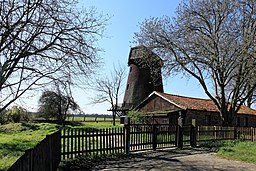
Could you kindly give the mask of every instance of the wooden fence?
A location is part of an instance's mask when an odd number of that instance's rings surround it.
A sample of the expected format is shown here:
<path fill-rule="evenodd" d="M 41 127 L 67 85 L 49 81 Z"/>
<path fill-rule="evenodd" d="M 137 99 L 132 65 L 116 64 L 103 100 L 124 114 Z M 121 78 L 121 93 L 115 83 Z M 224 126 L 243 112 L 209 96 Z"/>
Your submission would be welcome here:
<path fill-rule="evenodd" d="M 130 128 L 129 132 L 130 136 L 129 135 L 130 141 L 130 151 L 151 150 L 155 150 L 159 148 L 175 147 L 176 143 L 176 126 L 164 125 L 158 125 L 138 124 L 131 124 L 129 130 Z"/>
<path fill-rule="evenodd" d="M 197 142 L 203 141 L 220 140 L 232 140 L 236 139 L 235 134 L 235 127 L 231 127 L 213 126 L 199 126 L 197 132 Z"/>
<path fill-rule="evenodd" d="M 198 145 L 207 141 L 211 141 L 228 140 L 244 140 L 256 142 L 256 128 L 248 127 L 231 127 L 213 126 L 198 126 L 195 135 L 196 133 L 196 141 Z"/>
<path fill-rule="evenodd" d="M 246 140 L 247 140 L 251 141 L 256 142 L 256 128 L 248 127 L 237 127 L 236 129 L 235 127 L 236 137 L 237 139 Z"/>
<path fill-rule="evenodd" d="M 124 128 L 119 128 L 95 129 L 82 129 L 76 128 L 74 129 L 68 128 L 62 130 L 62 150 L 61 155 L 62 153 L 62 159 L 71 158 L 73 158 L 79 155 L 95 155 L 125 153 L 125 132 Z"/>
<path fill-rule="evenodd" d="M 127 155 L 131 152 L 149 150 L 156 150 L 162 148 L 176 147 L 183 148 L 183 145 L 197 146 L 208 141 L 233 140 L 238 139 L 256 141 L 256 128 L 225 127 L 219 126 L 200 126 L 190 125 L 182 126 L 158 125 L 136 124 L 128 124 L 123 128 L 95 129 L 62 129 L 62 159 L 73 158 L 79 155 L 87 155 L 118 154 L 122 153 Z"/>
<path fill-rule="evenodd" d="M 45 139 L 44 139 L 33 148 L 28 150 L 26 150 L 25 154 L 18 159 L 8 170 L 9 171 L 47 171 L 53 171 L 57 170 L 57 168 L 61 159 L 61 131 L 58 131 L 50 135 L 47 135 Z"/>

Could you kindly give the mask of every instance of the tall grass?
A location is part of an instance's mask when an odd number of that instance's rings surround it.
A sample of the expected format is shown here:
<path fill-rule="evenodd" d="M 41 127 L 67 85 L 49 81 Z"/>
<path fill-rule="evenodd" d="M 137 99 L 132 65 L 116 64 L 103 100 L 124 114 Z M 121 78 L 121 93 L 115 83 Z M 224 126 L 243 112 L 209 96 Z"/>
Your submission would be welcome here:
<path fill-rule="evenodd" d="M 0 171 L 7 170 L 18 158 L 24 154 L 25 150 L 27 150 L 33 147 L 39 142 L 45 138 L 45 136 L 54 132 L 58 129 L 59 126 L 55 124 L 43 123 L 38 124 L 26 123 L 10 123 L 12 124 L 2 125 L 0 127 Z"/>
<path fill-rule="evenodd" d="M 200 146 L 213 149 L 217 152 L 218 157 L 219 156 L 228 159 L 232 160 L 236 160 L 243 161 L 256 164 L 256 142 L 247 141 L 235 140 L 231 141 L 231 140 L 225 140 L 221 141 L 209 141 L 205 142 Z"/>
<path fill-rule="evenodd" d="M 222 156 L 222 157 L 230 159 L 243 161 L 252 163 L 256 164 L 256 142 L 244 141 L 231 141 L 224 143 L 224 145 L 220 147 L 218 151 L 218 155 Z"/>

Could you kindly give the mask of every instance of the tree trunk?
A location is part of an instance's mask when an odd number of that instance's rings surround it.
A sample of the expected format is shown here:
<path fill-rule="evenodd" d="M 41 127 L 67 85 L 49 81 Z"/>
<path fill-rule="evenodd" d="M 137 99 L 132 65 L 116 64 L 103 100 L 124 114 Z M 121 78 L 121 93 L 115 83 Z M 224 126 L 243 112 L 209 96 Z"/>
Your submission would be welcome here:
<path fill-rule="evenodd" d="M 223 109 L 222 108 L 220 113 L 221 113 L 223 123 L 221 124 L 224 126 L 234 126 L 233 119 L 234 121 L 234 113 L 232 112 L 228 112 L 226 108 Z"/>
<path fill-rule="evenodd" d="M 113 122 L 113 126 L 115 126 L 115 123 L 116 115 L 115 111 L 112 111 Z"/>

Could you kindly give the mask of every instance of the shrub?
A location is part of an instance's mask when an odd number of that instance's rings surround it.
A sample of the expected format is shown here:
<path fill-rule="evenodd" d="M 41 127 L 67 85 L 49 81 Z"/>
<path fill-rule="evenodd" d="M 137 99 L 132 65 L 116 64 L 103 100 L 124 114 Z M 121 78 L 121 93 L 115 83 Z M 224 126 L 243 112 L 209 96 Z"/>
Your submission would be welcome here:
<path fill-rule="evenodd" d="M 8 120 L 13 122 L 16 123 L 20 122 L 22 120 L 28 121 L 29 120 L 28 118 L 28 114 L 26 110 L 27 109 L 21 108 L 23 107 L 13 106 L 7 113 Z"/>
<path fill-rule="evenodd" d="M 0 112 L 0 124 L 2 125 L 8 123 L 8 119 L 7 112 L 5 109 L 4 111 Z"/>
<path fill-rule="evenodd" d="M 137 111 L 133 110 L 128 112 L 128 117 L 130 117 L 132 122 L 136 124 L 143 123 L 145 123 L 146 119 L 142 112 Z"/>

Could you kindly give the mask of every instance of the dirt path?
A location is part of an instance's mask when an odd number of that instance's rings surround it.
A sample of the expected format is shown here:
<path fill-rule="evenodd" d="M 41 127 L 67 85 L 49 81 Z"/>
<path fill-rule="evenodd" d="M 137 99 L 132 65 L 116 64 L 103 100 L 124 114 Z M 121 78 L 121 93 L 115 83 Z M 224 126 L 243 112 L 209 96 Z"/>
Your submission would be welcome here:
<path fill-rule="evenodd" d="M 93 169 L 94 171 L 98 170 L 111 171 L 154 171 L 170 170 L 193 171 L 242 171 L 240 170 L 247 171 L 256 171 L 256 165 L 243 162 L 239 161 L 235 161 L 223 159 L 219 157 L 213 152 L 202 150 L 193 150 L 190 149 L 186 150 L 179 151 L 175 150 L 161 151 L 151 152 L 147 152 L 143 154 L 133 156 L 129 159 L 125 159 L 118 161 L 111 161 L 106 164 L 98 166 Z"/>

